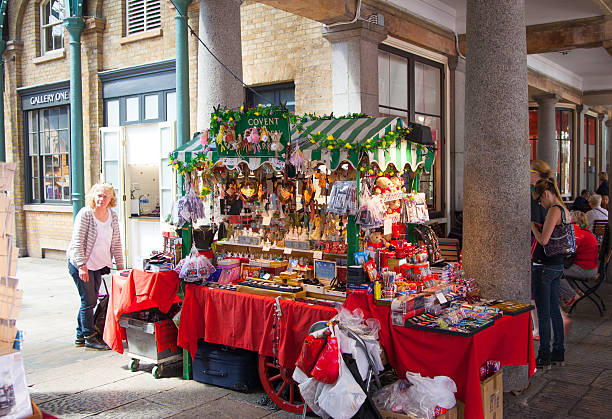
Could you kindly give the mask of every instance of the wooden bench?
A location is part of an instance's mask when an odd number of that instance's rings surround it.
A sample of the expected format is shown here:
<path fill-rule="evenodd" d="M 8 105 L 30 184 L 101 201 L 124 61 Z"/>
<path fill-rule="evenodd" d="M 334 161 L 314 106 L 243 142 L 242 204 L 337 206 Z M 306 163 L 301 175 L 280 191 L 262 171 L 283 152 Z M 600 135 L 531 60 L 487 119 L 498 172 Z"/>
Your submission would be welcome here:
<path fill-rule="evenodd" d="M 454 238 L 438 238 L 439 245 L 441 256 L 446 262 L 457 262 L 459 261 L 461 249 L 460 250 L 459 240 Z"/>

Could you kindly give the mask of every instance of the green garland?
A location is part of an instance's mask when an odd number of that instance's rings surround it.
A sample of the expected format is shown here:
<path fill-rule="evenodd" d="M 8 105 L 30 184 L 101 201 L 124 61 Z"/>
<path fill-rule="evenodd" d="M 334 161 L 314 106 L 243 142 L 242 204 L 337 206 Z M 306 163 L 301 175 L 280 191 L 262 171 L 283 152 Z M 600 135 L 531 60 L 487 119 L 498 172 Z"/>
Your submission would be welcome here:
<path fill-rule="evenodd" d="M 335 150 L 350 150 L 356 153 L 360 161 L 368 152 L 373 152 L 381 148 L 385 149 L 402 140 L 409 134 L 411 128 L 399 127 L 385 134 L 382 138 L 376 139 L 371 138 L 359 143 L 353 143 L 316 131 L 311 127 L 305 126 L 306 123 L 317 120 L 373 118 L 362 113 L 355 113 L 337 117 L 332 114 L 319 116 L 311 113 L 299 116 L 288 110 L 285 104 L 266 106 L 260 104 L 256 107 L 245 109 L 243 105 L 239 110 L 233 110 L 226 107 L 216 107 L 211 115 L 209 134 L 209 141 L 213 141 L 222 126 L 228 126 L 235 127 L 240 120 L 245 117 L 255 117 L 281 113 L 283 118 L 287 118 L 300 134 L 304 133 L 305 138 L 320 149 Z M 196 170 L 203 170 L 207 162 L 205 153 L 199 153 L 188 162 L 181 162 L 170 157 L 170 163 L 180 175 Z M 363 173 L 366 169 L 370 174 L 374 173 L 373 166 L 363 167 L 359 168 Z M 424 146 L 417 144 L 420 148 Z"/>

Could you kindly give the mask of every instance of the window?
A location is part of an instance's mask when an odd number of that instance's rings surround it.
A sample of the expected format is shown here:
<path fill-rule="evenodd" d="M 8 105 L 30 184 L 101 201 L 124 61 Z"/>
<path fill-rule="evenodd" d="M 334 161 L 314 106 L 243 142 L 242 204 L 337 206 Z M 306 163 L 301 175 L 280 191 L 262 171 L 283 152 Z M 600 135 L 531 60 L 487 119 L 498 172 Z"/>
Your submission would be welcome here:
<path fill-rule="evenodd" d="M 586 181 L 586 188 L 592 191 L 598 187 L 598 182 L 596 170 L 595 154 L 596 140 L 596 134 L 597 118 L 589 115 L 584 115 L 584 143 L 586 147 L 586 152 L 584 158 L 584 174 Z"/>
<path fill-rule="evenodd" d="M 42 2 L 40 6 L 41 32 L 41 55 L 51 51 L 63 48 L 63 44 L 64 24 L 63 26 L 64 12 L 63 1 L 59 0 L 48 0 Z"/>
<path fill-rule="evenodd" d="M 558 145 L 559 154 L 557 167 L 558 175 L 557 179 L 560 191 L 562 195 L 572 195 L 571 184 L 571 179 L 572 159 L 571 150 L 573 139 L 573 110 L 567 109 L 556 109 L 555 113 L 556 121 L 556 138 Z"/>
<path fill-rule="evenodd" d="M 537 150 L 538 128 L 538 108 L 529 108 L 529 140 L 531 153 L 530 154 L 530 162 L 536 160 L 537 160 Z"/>
<path fill-rule="evenodd" d="M 126 0 L 126 35 L 129 35 L 154 29 L 161 28 L 161 13 L 160 0 Z"/>
<path fill-rule="evenodd" d="M 105 127 L 112 127 L 168 121 L 176 119 L 175 105 L 176 99 L 175 92 L 171 91 L 162 91 L 125 97 L 109 99 L 105 100 Z"/>
<path fill-rule="evenodd" d="M 285 104 L 288 110 L 293 111 L 295 110 L 295 87 L 293 82 L 289 83 L 286 83 L 270 85 L 249 87 L 251 88 L 246 90 L 246 103 L 247 107 L 254 107 L 260 104 L 265 106 Z"/>
<path fill-rule="evenodd" d="M 27 167 L 29 175 L 28 195 L 28 202 L 70 202 L 71 197 L 70 178 L 70 146 L 69 123 L 69 106 L 64 106 L 26 111 L 27 155 Z"/>
<path fill-rule="evenodd" d="M 443 113 L 444 93 L 443 83 L 444 73 L 444 65 L 385 45 L 381 45 L 378 59 L 379 81 L 379 115 L 384 116 L 395 116 L 431 127 L 432 137 L 436 144 L 436 159 L 431 173 L 422 173 L 420 181 L 421 191 L 425 192 L 432 217 L 442 216 L 444 209 L 443 197 L 444 183 L 444 117 Z"/>

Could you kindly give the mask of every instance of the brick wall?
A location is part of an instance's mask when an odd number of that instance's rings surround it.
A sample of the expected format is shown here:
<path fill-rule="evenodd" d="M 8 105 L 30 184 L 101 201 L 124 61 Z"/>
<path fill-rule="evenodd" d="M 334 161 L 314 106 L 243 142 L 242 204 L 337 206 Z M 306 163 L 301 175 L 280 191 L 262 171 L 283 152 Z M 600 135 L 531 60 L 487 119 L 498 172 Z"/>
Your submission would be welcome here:
<path fill-rule="evenodd" d="M 42 212 L 33 212 L 27 211 L 25 214 L 25 224 L 28 235 L 27 246 L 28 255 L 34 257 L 42 257 L 44 249 L 59 250 L 66 250 L 70 242 L 72 231 L 72 213 Z"/>
<path fill-rule="evenodd" d="M 64 31 L 64 53 L 50 60 L 40 57 L 40 32 L 39 1 L 24 1 L 9 9 L 8 18 L 11 39 L 4 56 L 6 64 L 5 122 L 7 161 L 18 161 L 14 192 L 16 208 L 16 229 L 17 245 L 32 256 L 42 256 L 41 246 L 68 246 L 72 229 L 72 214 L 66 213 L 24 211 L 25 197 L 25 175 L 23 125 L 23 113 L 16 88 L 36 85 L 69 79 L 70 63 L 69 34 Z M 98 18 L 86 18 L 86 27 L 82 35 L 81 45 L 85 190 L 99 180 L 99 129 L 103 123 L 102 85 L 98 76 L 99 71 L 121 68 L 175 58 L 175 10 L 169 0 L 161 0 L 162 29 L 161 34 L 127 43 L 120 41 L 124 38 L 123 15 L 124 0 L 100 3 L 88 0 L 88 14 L 93 15 L 98 9 Z M 189 67 L 191 131 L 196 129 L 197 81 L 197 40 L 189 35 Z M 188 7 L 189 23 L 197 33 L 199 16 L 199 2 L 195 1 Z"/>
<path fill-rule="evenodd" d="M 296 113 L 315 112 L 319 114 L 332 113 L 332 103 L 331 44 L 321 36 L 321 23 L 297 16 L 256 2 L 252 0 L 246 0 L 241 7 L 243 70 L 244 81 L 249 85 L 267 84 L 294 81 L 295 85 Z"/>

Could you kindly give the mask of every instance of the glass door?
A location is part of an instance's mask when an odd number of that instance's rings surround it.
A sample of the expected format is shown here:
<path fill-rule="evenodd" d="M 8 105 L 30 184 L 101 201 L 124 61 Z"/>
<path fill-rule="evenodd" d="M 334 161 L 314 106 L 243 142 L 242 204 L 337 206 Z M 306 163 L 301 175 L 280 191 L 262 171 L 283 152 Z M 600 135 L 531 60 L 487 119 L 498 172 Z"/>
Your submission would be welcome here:
<path fill-rule="evenodd" d="M 113 185 L 117 199 L 117 205 L 114 209 L 118 214 L 124 255 L 124 259 L 127 264 L 128 248 L 129 243 L 126 231 L 126 223 L 129 200 L 128 193 L 125 186 L 125 177 L 123 168 L 125 160 L 125 135 L 123 128 L 100 128 L 101 150 L 101 174 L 100 181 Z"/>
<path fill-rule="evenodd" d="M 159 183 L 160 219 L 162 224 L 168 222 L 170 217 L 174 200 L 176 196 L 176 176 L 169 162 L 169 154 L 176 149 L 175 122 L 168 122 L 160 123 L 159 127 L 160 131 L 160 156 Z"/>

